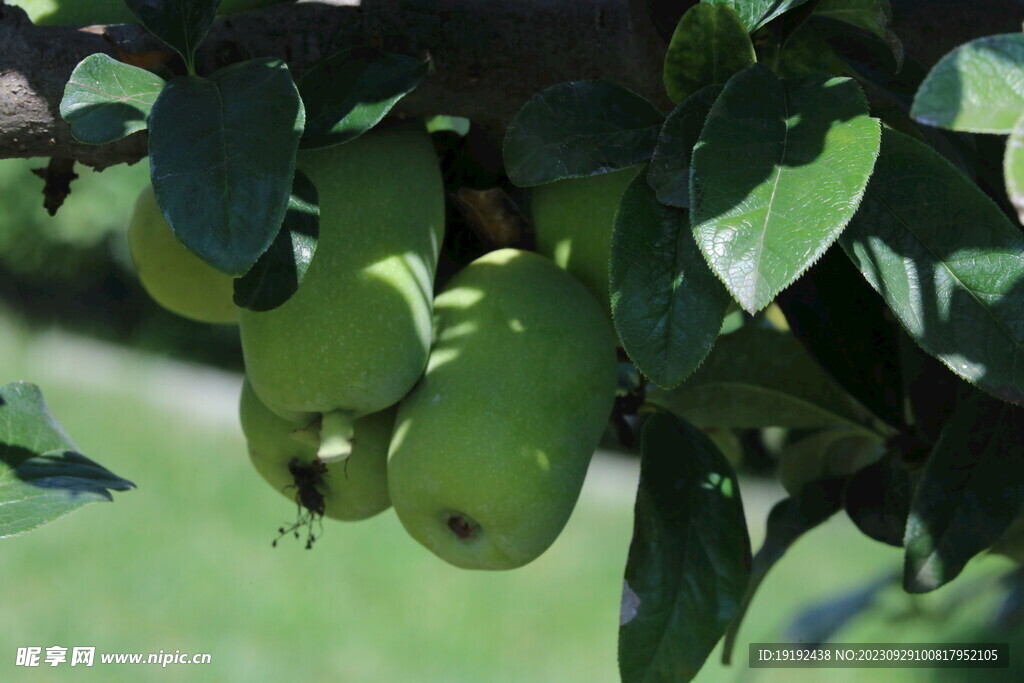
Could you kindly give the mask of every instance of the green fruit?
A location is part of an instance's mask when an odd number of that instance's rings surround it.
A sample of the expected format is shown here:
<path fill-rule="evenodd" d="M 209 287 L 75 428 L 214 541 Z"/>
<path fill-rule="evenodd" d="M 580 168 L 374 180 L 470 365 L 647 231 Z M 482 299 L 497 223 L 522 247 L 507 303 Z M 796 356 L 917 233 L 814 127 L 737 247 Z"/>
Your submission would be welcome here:
<path fill-rule="evenodd" d="M 240 311 L 241 340 L 247 373 L 256 393 L 269 408 L 286 419 L 310 421 L 317 414 L 324 414 L 322 459 L 345 457 L 353 419 L 395 405 L 411 388 L 424 370 L 432 336 L 432 284 L 444 227 L 444 196 L 439 166 L 429 137 L 422 125 L 415 128 L 395 128 L 366 135 L 343 145 L 300 153 L 297 166 L 317 185 L 320 202 L 320 241 L 302 285 L 286 303 L 268 312 Z"/>
<path fill-rule="evenodd" d="M 355 436 L 357 443 L 347 463 L 330 466 L 317 488 L 325 502 L 324 515 L 338 520 L 359 520 L 373 516 L 390 506 L 386 478 L 387 452 L 395 416 L 396 409 L 389 409 L 355 421 Z M 243 384 L 239 408 L 240 418 L 252 463 L 261 476 L 276 490 L 294 501 L 298 493 L 295 478 L 289 467 L 295 458 L 307 467 L 316 461 L 317 449 L 292 435 L 303 426 L 291 423 L 270 411 L 258 398 L 247 379 Z"/>
<path fill-rule="evenodd" d="M 855 429 L 838 428 L 819 431 L 794 442 L 783 445 L 779 451 L 776 477 L 788 493 L 793 496 L 798 495 L 804 486 L 818 479 L 831 476 L 847 476 L 876 461 L 882 456 L 881 445 L 877 438 Z"/>
<path fill-rule="evenodd" d="M 7 4 L 20 7 L 25 10 L 31 20 L 38 25 L 70 25 L 79 26 L 99 24 L 133 23 L 136 19 L 123 0 L 9 0 Z M 269 5 L 281 0 L 223 0 L 217 14 L 225 15 Z"/>
<path fill-rule="evenodd" d="M 577 281 L 541 255 L 506 248 L 481 257 L 461 271 L 435 301 L 438 335 L 424 378 L 400 405 L 389 457 L 389 490 L 398 517 L 412 536 L 444 560 L 464 568 L 509 569 L 531 562 L 552 544 L 567 521 L 579 495 L 588 464 L 609 416 L 616 391 L 615 336 L 597 301 Z"/>
<path fill-rule="evenodd" d="M 182 316 L 202 322 L 217 323 L 234 323 L 238 321 L 238 313 L 233 301 L 233 278 L 213 268 L 187 249 L 174 234 L 158 208 L 152 186 L 143 189 L 137 200 L 127 233 L 131 256 L 138 276 L 145 290 L 161 306 Z"/>
<path fill-rule="evenodd" d="M 533 188 L 530 200 L 530 211 L 536 232 L 537 250 L 579 279 L 603 305 L 606 313 L 610 318 L 609 267 L 612 229 L 621 196 L 638 171 L 637 166 L 590 177 L 563 180 Z"/>

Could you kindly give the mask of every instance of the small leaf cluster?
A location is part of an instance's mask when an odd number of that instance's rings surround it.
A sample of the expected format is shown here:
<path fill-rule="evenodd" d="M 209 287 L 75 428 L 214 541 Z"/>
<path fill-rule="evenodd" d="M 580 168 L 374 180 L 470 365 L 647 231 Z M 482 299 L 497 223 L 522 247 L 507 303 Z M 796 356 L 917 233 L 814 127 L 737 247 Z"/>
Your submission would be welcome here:
<path fill-rule="evenodd" d="M 742 616 L 763 577 L 795 540 L 842 509 L 872 539 L 904 548 L 904 590 L 931 591 L 956 577 L 972 557 L 998 543 L 1024 504 L 1021 443 L 1024 415 L 1024 238 L 1011 208 L 1024 206 L 1024 38 L 1018 35 L 985 38 L 963 45 L 928 72 L 906 54 L 892 30 L 889 0 L 705 0 L 683 13 L 667 48 L 662 75 L 670 113 L 616 83 L 596 80 L 556 84 L 526 101 L 507 130 L 503 152 L 510 181 L 526 188 L 643 165 L 618 202 L 608 261 L 611 310 L 620 342 L 642 376 L 641 480 L 623 598 L 619 660 L 623 680 L 690 680 L 723 635 L 728 660 Z M 789 430 L 777 453 L 780 476 L 792 494 L 772 511 L 763 548 L 752 554 L 734 473 L 718 447 L 735 448 L 735 441 L 713 436 L 771 427 Z M 1004 197 L 988 194 L 994 182 L 973 141 L 959 132 L 1007 134 Z M 784 313 L 786 331 L 766 324 L 765 310 Z"/>
<path fill-rule="evenodd" d="M 254 310 L 268 310 L 282 304 L 299 286 L 316 249 L 318 234 L 317 188 L 294 167 L 298 150 L 325 147 L 351 141 L 380 122 L 398 100 L 415 88 L 428 71 L 429 62 L 361 47 L 342 50 L 317 63 L 296 83 L 285 61 L 259 57 L 231 64 L 208 75 L 198 74 L 197 50 L 213 24 L 221 0 L 126 0 L 140 24 L 181 56 L 185 72 L 167 79 L 104 54 L 94 54 L 79 62 L 67 83 L 60 110 L 76 138 L 90 144 L 106 144 L 147 129 L 151 177 L 158 204 L 173 232 L 189 250 L 218 270 L 236 277 L 235 303 Z"/>
<path fill-rule="evenodd" d="M 38 387 L 25 382 L 13 382 L 0 387 L 0 538 L 17 535 L 42 526 L 89 503 L 112 500 L 111 491 L 124 491 L 136 487 L 133 483 L 118 476 L 80 453 L 49 410 Z"/>

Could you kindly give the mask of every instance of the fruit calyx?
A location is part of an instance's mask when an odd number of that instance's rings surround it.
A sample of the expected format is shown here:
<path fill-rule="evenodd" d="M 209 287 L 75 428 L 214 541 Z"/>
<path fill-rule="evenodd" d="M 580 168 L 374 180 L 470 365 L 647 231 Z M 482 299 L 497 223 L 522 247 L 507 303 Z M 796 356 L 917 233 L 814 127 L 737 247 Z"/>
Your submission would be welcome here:
<path fill-rule="evenodd" d="M 446 525 L 459 540 L 465 541 L 469 541 L 475 538 L 479 535 L 480 529 L 479 525 L 471 519 L 459 513 L 454 512 L 447 514 Z"/>

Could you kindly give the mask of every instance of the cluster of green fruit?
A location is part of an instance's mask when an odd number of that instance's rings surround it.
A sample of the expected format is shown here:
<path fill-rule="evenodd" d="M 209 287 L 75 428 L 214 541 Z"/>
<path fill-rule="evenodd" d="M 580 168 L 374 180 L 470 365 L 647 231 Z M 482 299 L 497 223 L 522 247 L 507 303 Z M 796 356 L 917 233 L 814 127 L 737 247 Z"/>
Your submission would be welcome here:
<path fill-rule="evenodd" d="M 300 153 L 297 166 L 317 185 L 320 199 L 320 243 L 301 287 L 285 304 L 264 313 L 233 307 L 232 280 L 195 258 L 174 238 L 149 190 L 140 197 L 128 236 L 139 277 L 154 299 L 172 311 L 204 321 L 239 323 L 247 375 L 240 402 L 240 419 L 255 469 L 276 489 L 305 508 L 307 521 L 323 516 L 343 520 L 365 519 L 392 505 L 409 534 L 440 557 L 459 567 L 497 569 L 518 567 L 538 557 L 560 534 L 577 500 L 590 458 L 606 425 L 616 389 L 616 341 L 607 313 L 582 283 L 543 255 L 511 249 L 491 252 L 464 267 L 435 299 L 432 286 L 444 228 L 444 191 L 436 155 L 426 130 L 397 127 L 367 134 L 344 145 Z"/>

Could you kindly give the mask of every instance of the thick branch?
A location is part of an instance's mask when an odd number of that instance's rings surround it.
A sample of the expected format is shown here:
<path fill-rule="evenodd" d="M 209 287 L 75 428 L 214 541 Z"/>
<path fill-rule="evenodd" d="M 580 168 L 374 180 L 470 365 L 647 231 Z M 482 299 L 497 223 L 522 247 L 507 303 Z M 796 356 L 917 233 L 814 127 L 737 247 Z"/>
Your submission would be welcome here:
<path fill-rule="evenodd" d="M 664 45 L 647 18 L 647 6 L 658 12 L 659 0 L 361 0 L 300 1 L 298 5 L 280 5 L 231 17 L 217 23 L 200 56 L 210 70 L 227 56 L 279 56 L 299 75 L 318 59 L 345 47 L 368 44 L 392 51 L 433 57 L 435 70 L 418 90 L 399 104 L 397 114 L 427 116 L 441 113 L 467 116 L 491 128 L 503 125 L 528 97 L 547 86 L 564 81 L 601 77 L 619 82 L 666 108 L 659 75 Z M 91 146 L 76 142 L 57 113 L 65 82 L 78 61 L 92 53 L 139 52 L 167 50 L 137 26 L 115 26 L 90 32 L 68 27 L 34 27 L 20 10 L 0 2 L 0 157 L 48 156 L 76 159 L 96 167 L 137 160 L 145 154 L 144 132 L 113 145 Z M 976 36 L 1017 31 L 1024 11 L 1024 0 L 991 0 L 985 3 L 966 3 L 961 0 L 893 0 L 897 31 L 912 54 L 928 64 L 952 47 Z M 670 24 L 693 0 L 676 0 L 662 23 Z"/>
<path fill-rule="evenodd" d="M 571 80 L 600 77 L 614 80 L 665 106 L 659 69 L 662 47 L 644 18 L 635 19 L 630 0 L 363 0 L 361 5 L 351 7 L 352 0 L 334 0 L 334 4 L 310 3 L 278 6 L 230 17 L 217 23 L 200 56 L 209 69 L 225 55 L 276 56 L 285 59 L 297 76 L 317 60 L 344 47 L 365 44 L 400 53 L 431 56 L 435 69 L 418 90 L 401 102 L 397 113 L 414 116 L 449 114 L 497 124 L 507 121 L 528 97 L 550 84 Z M 96 34 L 69 27 L 35 27 L 19 9 L 0 5 L 0 157 L 57 156 L 73 158 L 97 167 L 140 159 L 145 153 L 145 134 L 135 135 L 114 145 L 92 146 L 76 142 L 57 113 L 65 82 L 79 60 L 97 51 L 114 55 L 117 50 L 133 53 L 164 49 L 137 26 L 111 26 Z"/>

